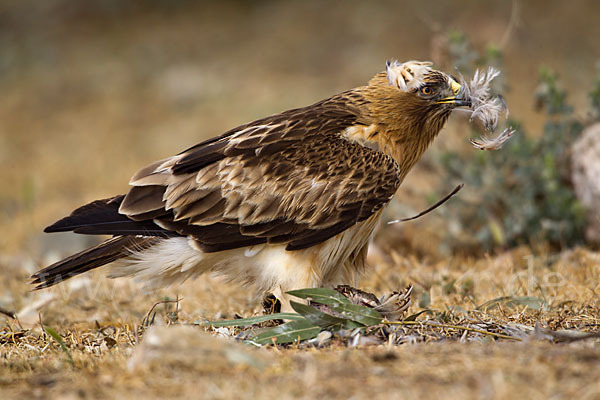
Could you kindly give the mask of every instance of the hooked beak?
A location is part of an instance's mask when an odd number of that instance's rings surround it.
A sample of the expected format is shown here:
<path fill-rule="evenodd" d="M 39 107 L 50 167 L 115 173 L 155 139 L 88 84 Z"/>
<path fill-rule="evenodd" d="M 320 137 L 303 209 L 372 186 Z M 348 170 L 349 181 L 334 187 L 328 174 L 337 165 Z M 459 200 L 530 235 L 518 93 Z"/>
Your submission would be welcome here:
<path fill-rule="evenodd" d="M 443 98 L 436 102 L 436 104 L 452 104 L 456 106 L 464 106 L 471 107 L 471 101 L 462 97 L 461 96 L 462 89 L 461 85 L 454 80 L 450 78 L 451 80 L 450 85 L 452 91 L 454 95 L 449 97 Z"/>

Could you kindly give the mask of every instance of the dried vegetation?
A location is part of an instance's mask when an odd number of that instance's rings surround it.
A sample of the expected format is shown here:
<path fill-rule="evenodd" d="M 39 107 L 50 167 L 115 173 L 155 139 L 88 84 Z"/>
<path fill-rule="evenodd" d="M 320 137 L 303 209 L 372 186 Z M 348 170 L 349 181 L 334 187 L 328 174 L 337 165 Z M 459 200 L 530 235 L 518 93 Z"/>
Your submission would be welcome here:
<path fill-rule="evenodd" d="M 22 321 L 4 315 L 0 326 L 1 388 L 9 397 L 21 395 L 60 395 L 109 398 L 115 396 L 186 397 L 201 389 L 210 398 L 225 398 L 245 394 L 280 398 L 320 396 L 384 396 L 401 393 L 408 397 L 448 394 L 452 397 L 501 397 L 527 393 L 533 398 L 600 395 L 598 383 L 600 304 L 597 294 L 600 280 L 600 254 L 582 249 L 551 255 L 532 255 L 526 247 L 483 259 L 454 259 L 435 262 L 424 262 L 392 252 L 384 256 L 376 247 L 369 258 L 378 267 L 361 286 L 375 293 L 385 293 L 413 282 L 412 303 L 406 314 L 411 319 L 354 330 L 330 330 L 312 340 L 275 347 L 268 345 L 260 348 L 235 342 L 233 338 L 254 328 L 206 327 L 203 322 L 261 314 L 256 298 L 209 277 L 155 293 L 144 293 L 128 279 L 108 280 L 98 273 L 77 280 L 68 290 L 58 288 L 45 292 L 27 293 L 26 272 L 20 264 L 3 265 L 7 278 L 0 289 L 23 309 L 8 310 L 26 318 Z M 29 304 L 45 304 L 32 314 Z M 46 293 L 51 293 L 51 300 L 38 302 Z M 40 324 L 50 328 L 42 332 Z"/>
<path fill-rule="evenodd" d="M 586 248 L 530 247 L 541 214 L 578 228 L 572 198 L 548 197 L 539 204 L 538 187 L 555 186 L 560 174 L 528 175 L 537 185 L 518 198 L 511 186 L 510 209 L 533 213 L 523 220 L 498 213 L 487 197 L 452 214 L 459 202 L 454 199 L 437 212 L 446 224 L 432 224 L 436 214 L 382 230 L 368 258 L 373 268 L 359 286 L 379 296 L 413 285 L 410 306 L 399 321 L 360 329 L 320 329 L 316 338 L 281 346 L 256 347 L 231 339 L 258 332 L 258 327 L 216 327 L 204 323 L 261 315 L 260 298 L 208 276 L 179 287 L 148 293 L 127 279 L 106 280 L 102 270 L 45 291 L 30 292 L 28 275 L 59 257 L 88 244 L 82 236 L 41 236 L 37 232 L 66 211 L 95 198 L 117 193 L 138 167 L 248 120 L 297 106 L 361 83 L 387 59 L 435 58 L 448 72 L 455 66 L 467 75 L 476 57 L 463 39 L 441 33 L 448 26 L 464 26 L 474 37 L 501 37 L 509 13 L 505 2 L 436 3 L 430 10 L 447 19 L 441 26 L 426 14 L 405 4 L 387 3 L 386 8 L 348 1 L 348 7 L 325 7 L 321 1 L 246 5 L 223 1 L 212 8 L 180 1 L 169 10 L 161 1 L 146 9 L 137 3 L 48 1 L 49 7 L 26 2 L 0 6 L 0 398 L 600 398 L 600 254 Z M 536 59 L 550 59 L 570 87 L 582 86 L 591 72 L 583 68 L 597 52 L 576 50 L 583 28 L 589 37 L 598 37 L 597 13 L 561 2 L 522 2 L 521 45 L 507 46 L 505 70 L 512 90 L 506 93 L 513 117 L 526 122 L 529 133 L 549 117 L 531 113 L 530 97 L 537 83 L 530 76 Z M 531 160 L 531 154 L 558 148 L 552 143 L 535 147 L 520 130 L 501 152 L 476 152 L 464 143 L 470 125 L 455 117 L 419 168 L 409 176 L 390 212 L 390 220 L 426 207 L 427 194 L 448 190 L 437 183 L 441 150 L 454 149 L 451 142 L 484 161 L 456 155 L 444 167 L 473 165 L 472 179 L 460 179 L 475 188 L 476 177 L 490 176 L 485 185 L 470 191 L 505 199 L 507 189 L 498 186 L 511 159 L 503 158 L 513 146 L 521 151 L 518 160 Z M 553 115 L 550 140 L 577 130 L 563 112 Z M 566 104 L 547 78 L 544 105 Z M 555 30 L 554 20 L 578 21 L 577 29 Z M 502 252 L 480 253 L 482 247 L 529 245 Z M 587 91 L 571 92 L 575 107 L 585 105 Z M 449 256 L 453 248 L 476 249 L 472 256 Z M 598 81 L 593 86 L 594 118 L 598 118 Z M 442 251 L 445 235 L 461 240 Z M 550 241 L 564 243 L 565 229 L 548 229 L 561 233 Z M 490 3 L 508 12 L 490 17 Z M 379 22 L 375 27 L 360 22 L 367 15 Z M 555 59 L 572 50 L 578 57 Z M 449 46 L 449 60 L 437 52 Z M 320 29 L 306 30 L 306 20 Z"/>

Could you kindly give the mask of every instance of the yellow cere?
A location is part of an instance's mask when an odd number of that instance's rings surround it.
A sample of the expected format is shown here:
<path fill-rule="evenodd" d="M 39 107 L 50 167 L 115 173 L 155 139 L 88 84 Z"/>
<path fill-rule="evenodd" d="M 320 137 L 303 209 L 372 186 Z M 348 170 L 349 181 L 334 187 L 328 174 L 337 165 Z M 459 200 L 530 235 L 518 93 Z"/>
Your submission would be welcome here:
<path fill-rule="evenodd" d="M 458 95 L 461 89 L 461 85 L 455 81 L 456 80 L 451 79 L 450 85 L 454 95 Z"/>

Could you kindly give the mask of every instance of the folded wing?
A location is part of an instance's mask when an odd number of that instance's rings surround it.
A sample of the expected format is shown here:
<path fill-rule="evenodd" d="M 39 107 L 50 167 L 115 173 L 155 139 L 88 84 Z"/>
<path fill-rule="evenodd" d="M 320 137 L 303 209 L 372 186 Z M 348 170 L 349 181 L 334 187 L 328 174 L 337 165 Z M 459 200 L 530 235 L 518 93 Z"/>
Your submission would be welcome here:
<path fill-rule="evenodd" d="M 367 218 L 387 204 L 400 184 L 399 169 L 395 161 L 383 153 L 347 139 L 341 134 L 345 129 L 361 125 L 360 115 L 361 99 L 353 92 L 347 92 L 311 106 L 274 115 L 234 129 L 221 136 L 199 144 L 175 156 L 154 163 L 136 173 L 130 183 L 132 187 L 126 195 L 93 202 L 76 210 L 69 216 L 48 227 L 46 231 L 73 231 L 78 233 L 152 237 L 190 236 L 206 253 L 265 243 L 284 243 L 288 250 L 303 249 L 320 243 Z"/>
<path fill-rule="evenodd" d="M 135 174 L 130 183 L 133 187 L 125 197 L 119 211 L 134 221 L 143 222 L 149 219 L 166 231 L 193 237 L 203 251 L 212 252 L 263 243 L 283 243 L 290 250 L 306 248 L 322 242 L 370 216 L 389 202 L 400 183 L 398 166 L 389 156 L 346 139 L 341 133 L 348 127 L 360 125 L 355 99 L 348 94 L 302 109 L 293 110 L 240 127 L 220 137 L 196 146 L 174 157 L 156 162 Z"/>

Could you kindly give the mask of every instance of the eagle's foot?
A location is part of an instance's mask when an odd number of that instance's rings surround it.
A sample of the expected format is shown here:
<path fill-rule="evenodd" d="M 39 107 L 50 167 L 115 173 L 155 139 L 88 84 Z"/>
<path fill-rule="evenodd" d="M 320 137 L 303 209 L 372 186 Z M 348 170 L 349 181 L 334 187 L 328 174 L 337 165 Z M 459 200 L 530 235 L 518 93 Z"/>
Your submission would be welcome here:
<path fill-rule="evenodd" d="M 273 314 L 281 312 L 281 303 L 277 298 L 276 296 L 271 293 L 267 293 L 263 298 L 262 304 L 264 312 L 264 314 Z"/>

